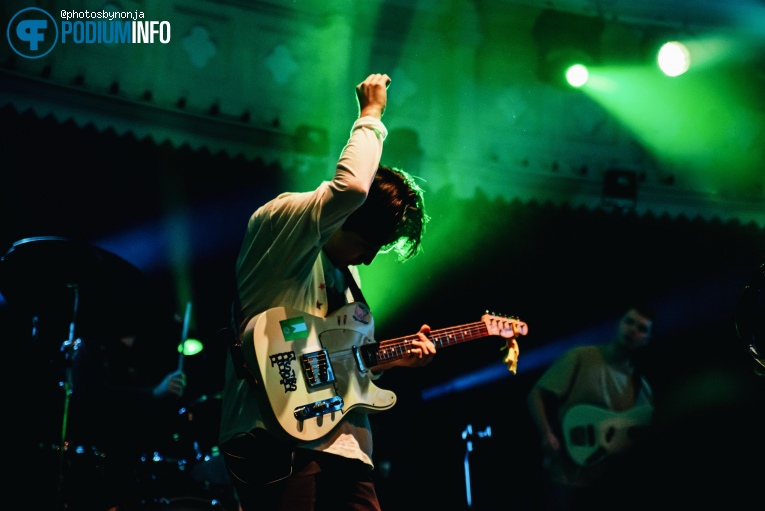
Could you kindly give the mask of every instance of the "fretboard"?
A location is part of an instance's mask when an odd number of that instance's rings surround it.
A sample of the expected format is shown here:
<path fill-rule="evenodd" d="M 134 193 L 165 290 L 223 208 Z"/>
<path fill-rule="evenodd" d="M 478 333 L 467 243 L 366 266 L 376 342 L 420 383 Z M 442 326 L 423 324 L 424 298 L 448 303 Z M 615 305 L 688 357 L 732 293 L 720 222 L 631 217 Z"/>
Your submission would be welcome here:
<path fill-rule="evenodd" d="M 368 367 L 371 367 L 403 358 L 409 355 L 413 341 L 418 340 L 417 334 L 388 340 L 373 344 L 368 344 L 361 347 L 363 358 Z M 429 337 L 437 349 L 458 344 L 472 340 L 489 336 L 487 325 L 483 322 L 476 322 L 458 326 L 435 330 L 431 330 Z"/>

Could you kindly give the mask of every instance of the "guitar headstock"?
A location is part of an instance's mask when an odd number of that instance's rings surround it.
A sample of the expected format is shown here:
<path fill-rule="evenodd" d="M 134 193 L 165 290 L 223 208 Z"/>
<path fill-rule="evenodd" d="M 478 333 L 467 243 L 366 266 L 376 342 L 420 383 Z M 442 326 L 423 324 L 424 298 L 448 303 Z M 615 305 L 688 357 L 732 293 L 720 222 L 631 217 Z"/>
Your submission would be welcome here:
<path fill-rule="evenodd" d="M 499 336 L 505 338 L 506 342 L 502 349 L 507 351 L 503 360 L 512 374 L 516 374 L 519 354 L 519 347 L 516 338 L 520 336 L 525 336 L 528 332 L 528 325 L 524 322 L 516 318 L 510 318 L 486 313 L 482 317 L 490 336 Z"/>
<path fill-rule="evenodd" d="M 524 322 L 516 318 L 511 318 L 494 315 L 486 313 L 482 316 L 482 320 L 486 325 L 488 331 L 488 335 L 493 336 L 499 336 L 505 338 L 515 338 L 527 335 L 528 331 L 528 325 Z"/>

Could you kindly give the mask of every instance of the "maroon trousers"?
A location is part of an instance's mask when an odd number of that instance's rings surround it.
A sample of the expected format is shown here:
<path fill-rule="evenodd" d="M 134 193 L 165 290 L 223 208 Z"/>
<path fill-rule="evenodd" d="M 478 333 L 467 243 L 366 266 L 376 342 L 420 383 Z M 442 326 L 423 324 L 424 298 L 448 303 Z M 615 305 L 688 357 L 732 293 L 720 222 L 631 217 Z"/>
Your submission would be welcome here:
<path fill-rule="evenodd" d="M 243 456 L 243 450 L 227 445 L 223 445 L 224 458 L 231 474 L 242 511 L 380 511 L 380 506 L 369 467 L 358 460 L 351 460 L 335 455 L 299 448 L 286 454 L 283 449 L 274 448 L 274 438 L 265 441 L 261 447 L 256 449 L 248 448 L 247 454 Z M 292 456 L 291 471 L 285 457 Z M 253 445 L 253 439 L 248 437 L 249 446 Z"/>

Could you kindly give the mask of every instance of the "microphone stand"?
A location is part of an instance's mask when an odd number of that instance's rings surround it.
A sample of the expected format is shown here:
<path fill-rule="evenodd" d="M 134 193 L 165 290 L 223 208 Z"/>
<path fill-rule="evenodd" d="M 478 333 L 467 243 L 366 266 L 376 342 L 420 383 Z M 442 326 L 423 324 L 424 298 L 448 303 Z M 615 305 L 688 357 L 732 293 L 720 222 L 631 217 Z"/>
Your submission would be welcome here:
<path fill-rule="evenodd" d="M 469 455 L 474 449 L 474 445 L 473 438 L 475 437 L 479 439 L 489 437 L 491 437 L 491 426 L 487 426 L 483 431 L 474 432 L 472 424 L 468 424 L 465 430 L 460 434 L 466 443 L 466 451 L 464 457 L 464 472 L 466 492 L 466 503 L 468 508 L 473 506 L 472 486 L 470 468 L 470 462 Z"/>

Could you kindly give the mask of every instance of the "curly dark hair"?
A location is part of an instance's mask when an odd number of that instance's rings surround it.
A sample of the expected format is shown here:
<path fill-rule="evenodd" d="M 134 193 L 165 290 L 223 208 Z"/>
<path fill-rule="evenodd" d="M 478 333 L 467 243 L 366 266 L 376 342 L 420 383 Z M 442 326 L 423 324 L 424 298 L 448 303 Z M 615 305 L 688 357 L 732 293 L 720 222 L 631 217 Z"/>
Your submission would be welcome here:
<path fill-rule="evenodd" d="M 381 246 L 381 252 L 395 251 L 402 262 L 419 254 L 426 223 L 430 220 L 425 211 L 423 192 L 411 175 L 400 169 L 380 164 L 365 202 L 347 218 L 342 229 L 356 232 L 369 242 Z"/>

